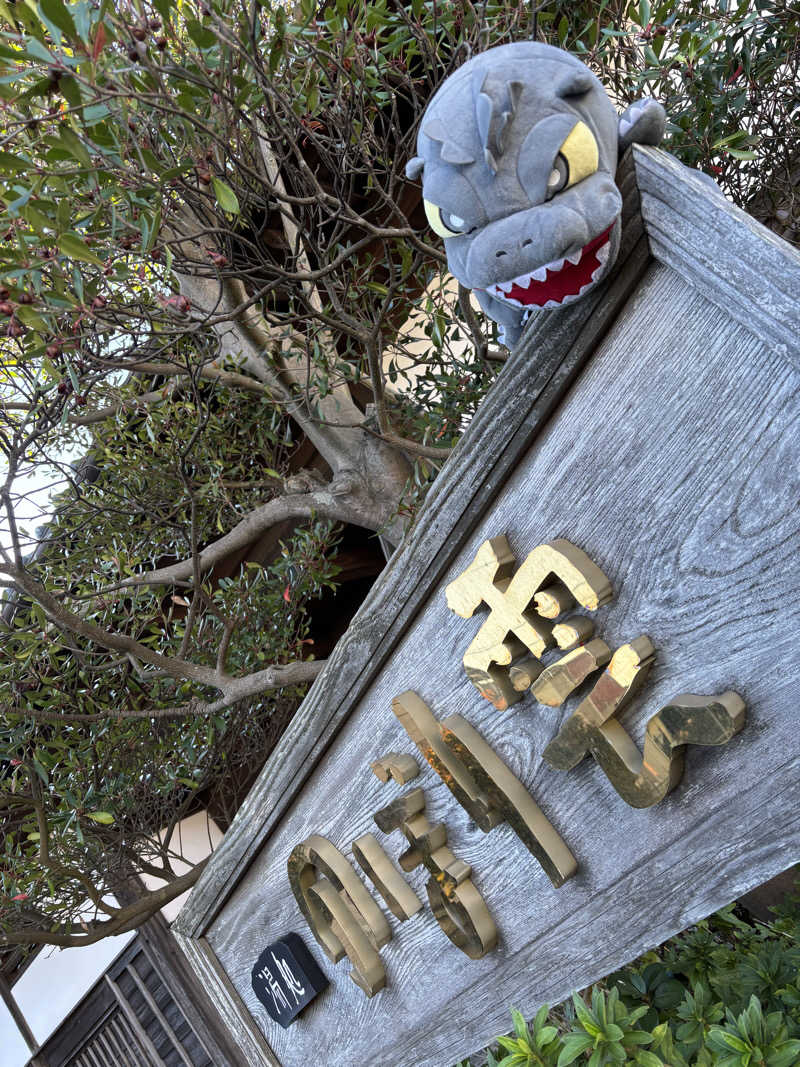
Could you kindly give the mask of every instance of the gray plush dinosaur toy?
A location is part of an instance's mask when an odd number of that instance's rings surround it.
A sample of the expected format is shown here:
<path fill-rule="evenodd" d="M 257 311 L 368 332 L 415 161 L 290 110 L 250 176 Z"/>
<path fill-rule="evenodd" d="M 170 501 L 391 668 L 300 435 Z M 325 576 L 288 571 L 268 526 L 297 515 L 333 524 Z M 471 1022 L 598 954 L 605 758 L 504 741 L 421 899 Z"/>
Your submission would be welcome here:
<path fill-rule="evenodd" d="M 428 105 L 418 134 L 417 155 L 405 168 L 409 179 L 422 175 L 425 210 L 432 228 L 445 242 L 449 269 L 459 282 L 473 291 L 486 314 L 500 325 L 501 340 L 509 346 L 515 344 L 532 309 L 561 307 L 583 296 L 609 272 L 619 250 L 622 198 L 614 182 L 618 155 L 633 142 L 658 145 L 665 131 L 663 106 L 648 98 L 635 102 L 619 117 L 601 83 L 584 64 L 568 53 L 538 42 L 520 42 L 496 47 L 474 57 L 445 80 Z"/>

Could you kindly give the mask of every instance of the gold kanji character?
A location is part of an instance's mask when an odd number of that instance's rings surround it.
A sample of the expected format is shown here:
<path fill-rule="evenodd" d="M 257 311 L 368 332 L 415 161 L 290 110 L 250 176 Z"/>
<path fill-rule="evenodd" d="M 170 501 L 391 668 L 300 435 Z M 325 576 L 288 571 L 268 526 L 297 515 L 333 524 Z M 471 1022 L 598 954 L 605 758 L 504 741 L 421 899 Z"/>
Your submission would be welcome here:
<path fill-rule="evenodd" d="M 448 607 L 461 617 L 470 618 L 483 602 L 489 607 L 489 614 L 463 656 L 467 675 L 480 692 L 501 711 L 520 699 L 522 691 L 534 682 L 543 668 L 540 658 L 547 649 L 563 641 L 562 647 L 570 647 L 587 634 L 586 623 L 568 619 L 555 637 L 553 621 L 576 603 L 593 612 L 612 598 L 612 590 L 608 578 L 584 552 L 562 538 L 534 548 L 514 574 L 515 558 L 506 537 L 502 535 L 483 542 L 470 566 L 445 589 Z"/>
<path fill-rule="evenodd" d="M 614 717 L 643 684 L 654 658 L 654 648 L 648 637 L 642 636 L 618 649 L 594 687 L 564 724 L 543 753 L 544 760 L 557 770 L 572 770 L 588 753 L 593 756 L 623 800 L 632 807 L 643 808 L 657 804 L 680 782 L 683 773 L 685 745 L 690 744 L 708 746 L 725 744 L 744 726 L 746 705 L 738 694 L 729 690 L 717 696 L 679 695 L 658 711 L 647 724 L 643 755 L 623 727 Z"/>

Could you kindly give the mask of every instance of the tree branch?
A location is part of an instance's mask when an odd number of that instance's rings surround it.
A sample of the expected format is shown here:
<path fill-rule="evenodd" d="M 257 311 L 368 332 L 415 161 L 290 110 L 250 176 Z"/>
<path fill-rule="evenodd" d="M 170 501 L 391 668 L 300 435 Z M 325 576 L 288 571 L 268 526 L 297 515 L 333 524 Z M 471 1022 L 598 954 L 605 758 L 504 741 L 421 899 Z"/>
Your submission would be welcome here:
<path fill-rule="evenodd" d="M 16 945 L 27 945 L 46 944 L 62 947 L 76 947 L 93 944 L 108 936 L 127 932 L 136 928 L 195 884 L 207 863 L 206 859 L 196 865 L 189 871 L 168 884 L 144 895 L 132 904 L 120 909 L 116 917 L 107 921 L 88 923 L 89 931 L 84 934 L 74 934 L 65 923 L 57 930 L 22 930 L 11 933 L 0 934 L 0 948 Z"/>
<path fill-rule="evenodd" d="M 326 664 L 327 660 L 309 660 L 305 661 L 294 661 L 288 664 L 271 666 L 253 674 L 227 679 L 224 685 L 217 685 L 224 695 L 215 701 L 193 700 L 181 705 L 158 708 L 114 708 L 106 712 L 84 713 L 45 711 L 38 709 L 7 706 L 0 708 L 5 717 L 16 716 L 28 718 L 45 723 L 90 723 L 113 719 L 123 720 L 160 719 L 195 716 L 209 716 L 218 714 L 239 701 L 260 696 L 271 690 L 293 685 L 302 685 L 314 681 Z"/>
<path fill-rule="evenodd" d="M 199 569 L 204 573 L 236 551 L 245 548 L 273 525 L 290 518 L 309 518 L 316 513 L 323 517 L 341 521 L 349 521 L 351 515 L 328 494 L 319 492 L 307 494 L 292 494 L 275 498 L 255 508 L 227 533 L 199 553 Z M 119 583 L 117 588 L 133 587 L 143 585 L 168 585 L 176 581 L 192 581 L 194 568 L 192 558 L 147 572 Z"/>

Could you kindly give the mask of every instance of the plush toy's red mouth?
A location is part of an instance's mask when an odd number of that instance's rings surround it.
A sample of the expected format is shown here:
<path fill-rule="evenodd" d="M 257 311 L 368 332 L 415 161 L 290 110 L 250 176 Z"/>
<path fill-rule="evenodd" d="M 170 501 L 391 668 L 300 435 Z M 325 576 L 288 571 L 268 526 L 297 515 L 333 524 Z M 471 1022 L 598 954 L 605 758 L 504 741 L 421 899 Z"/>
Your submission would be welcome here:
<path fill-rule="evenodd" d="M 488 287 L 487 291 L 496 298 L 519 307 L 533 306 L 547 308 L 559 306 L 570 298 L 577 298 L 597 279 L 604 269 L 610 252 L 610 236 L 614 222 L 605 231 L 594 238 L 575 254 L 552 261 L 527 274 Z"/>

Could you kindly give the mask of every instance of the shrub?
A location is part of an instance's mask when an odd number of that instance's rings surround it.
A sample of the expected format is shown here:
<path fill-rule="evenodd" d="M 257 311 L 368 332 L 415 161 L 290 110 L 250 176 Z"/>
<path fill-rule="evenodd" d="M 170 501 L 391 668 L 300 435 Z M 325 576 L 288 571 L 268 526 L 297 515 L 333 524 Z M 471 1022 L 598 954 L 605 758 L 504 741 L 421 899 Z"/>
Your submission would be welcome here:
<path fill-rule="evenodd" d="M 572 998 L 552 1011 L 544 1004 L 529 1025 L 521 1012 L 512 1007 L 514 1034 L 498 1038 L 495 1045 L 457 1067 L 547 1067 L 633 1065 L 640 1067 L 792 1067 L 800 1063 L 800 895 L 788 898 L 771 924 L 753 920 L 737 905 L 731 905 Z"/>

